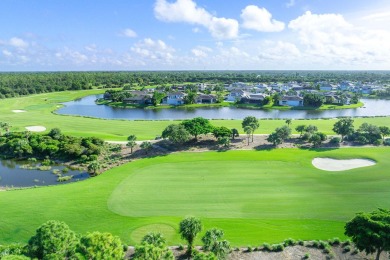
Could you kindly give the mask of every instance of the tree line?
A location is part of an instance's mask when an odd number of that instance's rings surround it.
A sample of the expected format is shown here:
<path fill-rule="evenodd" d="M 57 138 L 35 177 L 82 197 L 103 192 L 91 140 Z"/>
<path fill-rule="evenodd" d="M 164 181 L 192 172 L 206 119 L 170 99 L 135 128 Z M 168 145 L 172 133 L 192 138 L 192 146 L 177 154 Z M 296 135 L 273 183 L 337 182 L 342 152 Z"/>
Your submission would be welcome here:
<path fill-rule="evenodd" d="M 274 82 L 279 82 L 286 83 L 291 81 L 295 81 L 299 83 L 306 82 L 314 84 L 321 81 L 338 82 L 346 80 L 366 82 L 375 82 L 385 84 L 390 83 L 390 73 L 383 71 L 373 71 L 369 72 L 359 71 L 350 71 L 346 72 L 340 71 L 163 71 L 139 72 L 134 71 L 124 72 L 119 71 L 117 72 L 31 72 L 9 73 L 0 73 L 0 99 L 35 94 L 60 91 L 89 89 L 93 87 L 109 88 L 131 86 L 139 86 L 173 84 L 196 83 L 200 83 L 205 82 L 219 84 L 229 84 L 235 82 L 269 83 Z"/>
<path fill-rule="evenodd" d="M 26 245 L 18 244 L 0 245 L 0 258 L 4 260 L 45 259 L 75 259 L 79 260 L 86 259 L 124 259 L 128 246 L 123 243 L 120 238 L 109 233 L 93 232 L 82 235 L 73 232 L 65 222 L 50 220 L 40 226 L 29 240 Z M 355 252 L 363 251 L 367 254 L 375 254 L 375 259 L 379 260 L 382 252 L 390 251 L 390 211 L 385 209 L 379 209 L 366 213 L 358 213 L 344 225 L 344 234 L 350 238 L 356 248 Z M 187 217 L 179 223 L 178 231 L 182 239 L 187 242 L 186 255 L 188 259 L 201 260 L 220 260 L 226 259 L 233 249 L 230 244 L 224 237 L 224 231 L 217 228 L 208 229 L 201 238 L 202 244 L 202 252 L 194 247 L 195 238 L 202 232 L 203 227 L 200 219 L 195 217 Z M 156 232 L 150 232 L 143 237 L 140 244 L 136 245 L 131 259 L 140 260 L 148 259 L 153 260 L 171 260 L 175 259 L 172 251 L 167 245 L 163 234 Z M 290 238 L 279 244 L 270 245 L 265 242 L 261 248 L 254 248 L 257 250 L 279 252 L 288 246 L 305 245 L 304 241 L 296 241 Z M 330 257 L 331 251 L 330 247 L 341 243 L 337 237 L 328 241 L 314 241 L 308 246 L 320 248 Z M 253 252 L 253 247 L 248 247 L 247 252 Z M 350 248 L 344 247 L 343 252 L 349 252 Z M 179 246 L 178 250 L 183 250 L 184 246 Z"/>

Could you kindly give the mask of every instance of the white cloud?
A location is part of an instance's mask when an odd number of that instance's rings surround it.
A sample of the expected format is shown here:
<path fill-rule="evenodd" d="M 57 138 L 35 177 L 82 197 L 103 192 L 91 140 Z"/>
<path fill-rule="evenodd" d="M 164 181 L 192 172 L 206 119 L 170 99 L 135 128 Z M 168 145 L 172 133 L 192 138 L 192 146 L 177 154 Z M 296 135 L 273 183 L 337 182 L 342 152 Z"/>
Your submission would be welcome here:
<path fill-rule="evenodd" d="M 285 25 L 283 22 L 272 19 L 272 15 L 267 9 L 263 8 L 253 5 L 249 5 L 242 10 L 241 15 L 243 22 L 242 26 L 247 29 L 250 29 L 262 32 L 279 32 L 285 29 Z"/>
<path fill-rule="evenodd" d="M 209 53 L 213 52 L 212 51 L 212 49 L 208 47 L 204 46 L 199 46 L 191 50 L 191 52 L 195 57 L 200 58 L 204 58 L 208 57 Z"/>
<path fill-rule="evenodd" d="M 2 52 L 4 56 L 9 57 L 13 56 L 12 52 L 11 52 L 7 50 L 3 50 Z"/>
<path fill-rule="evenodd" d="M 171 62 L 174 56 L 175 49 L 167 45 L 164 41 L 160 40 L 153 40 L 149 38 L 147 38 L 137 43 L 132 47 L 131 46 L 131 51 L 136 54 L 141 58 L 155 61 L 157 60 L 168 63 Z"/>
<path fill-rule="evenodd" d="M 220 39 L 230 39 L 237 38 L 239 26 L 238 22 L 234 19 L 225 18 L 213 16 L 213 15 L 203 8 L 197 6 L 197 4 L 192 0 L 178 0 L 175 2 L 171 3 L 164 0 L 157 0 L 155 4 L 154 11 L 156 18 L 162 21 L 169 22 L 182 22 L 197 25 L 203 26 L 209 30 L 213 37 Z"/>
<path fill-rule="evenodd" d="M 125 29 L 124 29 L 121 34 L 122 36 L 130 38 L 135 38 L 137 37 L 137 33 L 131 29 L 129 28 Z"/>
<path fill-rule="evenodd" d="M 9 40 L 9 45 L 14 47 L 23 49 L 28 47 L 29 45 L 29 43 L 20 38 L 16 37 L 14 37 Z"/>
<path fill-rule="evenodd" d="M 370 28 L 364 28 L 355 26 L 345 20 L 343 16 L 339 14 L 313 14 L 307 11 L 306 13 L 290 22 L 288 26 L 292 31 L 298 33 L 298 38 L 299 42 L 305 49 L 303 50 L 310 60 L 314 62 L 327 64 L 331 66 L 338 65 L 358 68 L 362 68 L 368 65 L 375 65 L 379 63 L 383 63 L 385 59 L 390 59 L 390 45 L 385 43 L 390 42 L 390 31 L 378 30 Z"/>

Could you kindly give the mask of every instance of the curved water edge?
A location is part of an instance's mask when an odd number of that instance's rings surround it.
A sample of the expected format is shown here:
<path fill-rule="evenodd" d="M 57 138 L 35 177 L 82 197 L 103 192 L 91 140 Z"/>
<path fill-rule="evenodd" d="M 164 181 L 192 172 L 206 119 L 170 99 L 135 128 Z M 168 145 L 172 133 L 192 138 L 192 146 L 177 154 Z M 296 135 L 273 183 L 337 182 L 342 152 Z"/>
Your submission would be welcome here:
<path fill-rule="evenodd" d="M 257 110 L 233 107 L 209 107 L 187 108 L 180 107 L 176 108 L 156 109 L 130 108 L 123 108 L 113 107 L 106 105 L 97 105 L 95 102 L 96 99 L 102 97 L 102 95 L 92 95 L 80 99 L 64 103 L 64 107 L 57 109 L 56 114 L 82 116 L 106 119 L 143 120 L 176 120 L 187 119 L 197 117 L 203 117 L 209 119 L 242 119 L 248 116 L 254 116 L 261 119 L 312 119 L 348 117 L 362 117 L 385 116 L 390 116 L 390 100 L 366 99 L 361 99 L 365 107 L 350 109 L 320 110 L 278 110 L 274 109 L 266 110 Z"/>
<path fill-rule="evenodd" d="M 0 189 L 15 188 L 23 188 L 39 186 L 45 186 L 62 184 L 84 180 L 91 176 L 87 173 L 82 171 L 74 170 L 69 170 L 63 173 L 62 170 L 66 167 L 59 165 L 53 166 L 48 170 L 28 169 L 24 169 L 24 165 L 26 166 L 31 165 L 26 161 L 19 161 L 11 159 L 7 160 L 0 159 Z M 58 181 L 59 175 L 60 172 L 61 177 L 73 176 L 69 180 L 63 181 Z M 52 173 L 56 169 L 57 174 Z"/>

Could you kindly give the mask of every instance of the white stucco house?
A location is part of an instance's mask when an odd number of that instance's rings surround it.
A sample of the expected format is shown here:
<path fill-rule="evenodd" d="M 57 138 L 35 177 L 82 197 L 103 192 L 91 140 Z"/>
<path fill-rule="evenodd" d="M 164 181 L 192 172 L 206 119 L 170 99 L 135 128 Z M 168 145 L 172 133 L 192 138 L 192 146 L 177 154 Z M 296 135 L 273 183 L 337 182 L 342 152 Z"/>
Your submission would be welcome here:
<path fill-rule="evenodd" d="M 184 98 L 186 95 L 185 93 L 178 91 L 179 92 L 174 92 L 168 93 L 168 95 L 164 98 L 163 102 L 164 104 L 175 105 L 183 105 L 184 103 Z"/>

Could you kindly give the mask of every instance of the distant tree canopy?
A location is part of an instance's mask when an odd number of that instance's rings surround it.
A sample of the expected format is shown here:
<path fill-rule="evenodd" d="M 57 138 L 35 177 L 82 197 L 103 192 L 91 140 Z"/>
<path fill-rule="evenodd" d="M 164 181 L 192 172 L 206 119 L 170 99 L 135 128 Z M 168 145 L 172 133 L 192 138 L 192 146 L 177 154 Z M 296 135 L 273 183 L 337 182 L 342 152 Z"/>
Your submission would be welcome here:
<path fill-rule="evenodd" d="M 346 80 L 354 81 L 388 83 L 390 82 L 390 73 L 385 71 L 372 71 L 368 72 L 356 71 L 350 71 L 346 72 L 338 71 L 162 71 L 146 72 L 135 71 L 131 72 L 34 72 L 12 73 L 0 73 L 0 99 L 42 93 L 70 90 L 74 90 L 91 89 L 92 87 L 109 88 L 128 88 L 134 86 L 143 87 L 149 85 L 178 84 L 205 82 L 220 84 L 226 84 L 237 82 L 269 83 L 274 82 L 288 82 L 292 81 L 301 82 L 307 82 L 315 84 L 321 81 L 326 81 L 334 83 Z M 387 92 L 377 93 L 384 96 L 388 95 Z"/>
<path fill-rule="evenodd" d="M 104 141 L 98 138 L 92 137 L 80 138 L 63 135 L 59 129 L 55 128 L 45 135 L 27 132 L 13 132 L 9 133 L 5 136 L 0 136 L 0 154 L 5 156 L 19 158 L 34 157 L 42 159 L 46 157 L 49 157 L 53 159 L 60 159 L 75 160 L 83 158 L 87 159 L 96 160 L 98 155 L 101 153 Z"/>

